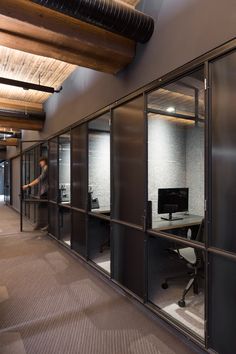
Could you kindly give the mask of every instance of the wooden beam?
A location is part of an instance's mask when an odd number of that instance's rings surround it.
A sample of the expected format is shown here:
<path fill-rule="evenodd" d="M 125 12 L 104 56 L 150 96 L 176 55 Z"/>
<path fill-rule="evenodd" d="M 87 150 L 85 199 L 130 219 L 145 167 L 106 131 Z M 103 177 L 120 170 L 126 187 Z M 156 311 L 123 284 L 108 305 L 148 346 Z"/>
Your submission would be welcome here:
<path fill-rule="evenodd" d="M 5 140 L 0 140 L 0 146 L 18 146 L 18 142 L 19 142 L 17 138 L 9 138 Z"/>
<path fill-rule="evenodd" d="M 39 5 L 27 0 L 8 0 L 0 2 L 0 45 L 30 53 L 53 58 L 76 65 L 82 66 L 96 70 L 114 74 L 118 72 L 131 62 L 135 54 L 135 42 L 100 28 L 70 17 L 58 12 Z"/>
<path fill-rule="evenodd" d="M 0 110 L 7 110 L 21 112 L 22 112 L 43 113 L 43 105 L 40 103 L 36 103 L 27 101 L 22 101 L 5 98 L 1 98 L 0 96 Z"/>
<path fill-rule="evenodd" d="M 21 130 L 42 130 L 44 125 L 44 121 L 40 120 L 32 120 L 28 118 L 22 118 L 10 117 L 6 115 L 7 116 L 0 116 L 0 129 L 4 128 Z"/>

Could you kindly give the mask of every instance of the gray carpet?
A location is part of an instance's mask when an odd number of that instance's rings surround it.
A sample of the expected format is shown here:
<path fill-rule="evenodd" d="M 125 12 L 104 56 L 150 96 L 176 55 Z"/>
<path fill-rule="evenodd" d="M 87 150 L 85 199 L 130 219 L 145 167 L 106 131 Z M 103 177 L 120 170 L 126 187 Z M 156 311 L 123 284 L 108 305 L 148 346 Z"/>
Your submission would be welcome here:
<path fill-rule="evenodd" d="M 18 234 L 17 215 L 11 210 L 0 205 L 1 224 L 0 245 L 0 354 L 7 354 L 106 354 L 135 354 L 178 354 L 197 353 L 169 331 L 161 322 L 155 321 L 130 300 L 116 291 L 87 266 L 67 253 L 57 243 L 41 233 L 37 232 Z"/>

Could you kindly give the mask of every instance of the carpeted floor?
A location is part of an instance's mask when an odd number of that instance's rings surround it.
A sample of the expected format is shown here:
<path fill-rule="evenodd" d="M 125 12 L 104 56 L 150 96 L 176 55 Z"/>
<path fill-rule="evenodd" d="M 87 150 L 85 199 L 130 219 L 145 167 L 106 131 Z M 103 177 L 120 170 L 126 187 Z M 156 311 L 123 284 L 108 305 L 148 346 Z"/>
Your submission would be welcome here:
<path fill-rule="evenodd" d="M 198 295 L 193 294 L 192 289 L 186 297 L 186 307 L 182 308 L 178 306 L 178 301 L 181 297 L 187 282 L 180 281 L 176 284 L 171 284 L 167 290 L 160 289 L 156 294 L 152 302 L 158 306 L 182 324 L 202 338 L 204 338 L 204 293 L 200 291 Z"/>
<path fill-rule="evenodd" d="M 99 253 L 93 258 L 93 262 L 97 264 L 99 267 L 103 268 L 106 272 L 110 274 L 111 270 L 111 260 L 110 262 L 111 254 L 110 249 L 106 250 L 101 253 Z"/>
<path fill-rule="evenodd" d="M 138 305 L 115 290 L 95 273 L 92 269 L 73 257 L 55 242 L 42 233 L 32 232 L 18 233 L 19 225 L 19 219 L 16 213 L 0 204 L 1 227 L 0 238 L 0 354 L 122 354 L 174 354 L 201 353 L 189 347 L 189 343 L 182 341 L 161 322 L 154 320 Z"/>

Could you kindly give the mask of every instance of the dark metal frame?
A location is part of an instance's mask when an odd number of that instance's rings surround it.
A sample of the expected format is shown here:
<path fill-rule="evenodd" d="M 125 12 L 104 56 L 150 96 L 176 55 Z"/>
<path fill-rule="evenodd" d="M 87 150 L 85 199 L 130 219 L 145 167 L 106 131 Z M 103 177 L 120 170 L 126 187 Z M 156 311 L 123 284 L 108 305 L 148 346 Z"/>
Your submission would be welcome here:
<path fill-rule="evenodd" d="M 116 223 L 136 229 L 144 232 L 146 236 L 145 241 L 147 245 L 149 235 L 155 235 L 162 238 L 174 240 L 179 243 L 195 248 L 204 250 L 206 255 L 205 306 L 206 335 L 204 342 L 186 328 L 169 316 L 147 302 L 148 298 L 147 289 L 147 277 L 146 275 L 145 295 L 142 300 L 128 289 L 117 283 L 113 278 L 113 266 L 111 261 L 111 271 L 110 280 L 130 294 L 140 302 L 144 302 L 146 307 L 158 314 L 158 316 L 162 318 L 184 334 L 203 348 L 208 348 L 209 342 L 207 334 L 209 325 L 207 321 L 208 315 L 208 308 L 209 264 L 209 254 L 216 254 L 222 255 L 236 261 L 236 254 L 215 248 L 210 246 L 210 231 L 209 226 L 211 218 L 211 192 L 209 183 L 211 179 L 210 154 L 209 148 L 211 145 L 211 117 L 210 113 L 211 109 L 211 105 L 209 97 L 209 62 L 235 49 L 236 47 L 236 38 L 221 46 L 160 78 L 141 88 L 116 102 L 86 117 L 79 122 L 77 122 L 54 135 L 48 138 L 48 140 L 70 130 L 79 125 L 83 124 L 101 116 L 108 111 L 111 113 L 111 134 L 112 136 L 113 109 L 136 98 L 142 94 L 145 101 L 144 122 L 144 131 L 146 138 L 146 179 L 145 184 L 146 204 L 144 207 L 144 223 L 143 227 L 113 219 L 112 216 L 108 218 L 89 211 L 87 202 L 86 210 L 78 209 L 70 205 L 71 210 L 76 210 L 86 214 L 86 230 L 88 229 L 87 225 L 89 216 L 110 220 L 110 229 Z M 174 81 L 190 73 L 204 66 L 206 84 L 205 91 L 205 190 L 206 204 L 205 217 L 207 221 L 206 232 L 206 243 L 202 244 L 172 235 L 171 236 L 162 232 L 156 232 L 147 228 L 147 195 L 148 189 L 147 160 L 147 119 L 148 111 L 146 102 L 148 93 Z M 145 272 L 147 276 L 147 267 L 148 257 L 146 244 L 144 248 L 146 261 L 145 268 Z M 111 165 L 111 190 L 112 192 L 113 180 L 112 162 Z M 88 260 L 88 251 L 86 259 L 95 269 L 101 269 Z M 111 162 L 114 156 L 112 156 L 113 145 L 111 140 Z M 88 188 L 88 159 L 87 161 L 87 190 Z M 111 239 L 111 252 L 114 252 L 114 246 Z M 113 206 L 113 195 L 111 194 L 111 210 Z M 80 258 L 86 260 L 74 251 L 70 250 Z M 71 172 L 71 183 L 73 183 L 73 177 Z M 87 145 L 88 143 L 88 128 L 87 130 Z M 89 240 L 86 234 L 86 243 Z M 22 143 L 21 145 L 21 157 L 22 155 Z"/>

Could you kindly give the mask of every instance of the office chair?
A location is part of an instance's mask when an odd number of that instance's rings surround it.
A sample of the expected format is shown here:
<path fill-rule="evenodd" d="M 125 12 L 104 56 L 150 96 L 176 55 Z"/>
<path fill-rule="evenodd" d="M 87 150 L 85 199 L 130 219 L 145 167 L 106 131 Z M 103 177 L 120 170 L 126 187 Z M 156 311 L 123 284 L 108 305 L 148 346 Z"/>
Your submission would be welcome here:
<path fill-rule="evenodd" d="M 190 278 L 184 290 L 181 299 L 177 302 L 180 307 L 186 307 L 185 298 L 189 292 L 192 287 L 194 294 L 198 294 L 199 290 L 199 280 L 204 278 L 204 254 L 202 250 L 189 247 L 182 248 L 170 249 L 171 253 L 177 255 L 178 259 L 185 262 L 187 266 L 191 271 L 181 275 L 174 277 L 166 279 L 162 286 L 163 290 L 168 288 L 168 281 L 173 280 L 180 278 L 186 277 Z M 204 219 L 203 219 L 200 226 L 195 240 L 199 242 L 204 242 Z"/>

